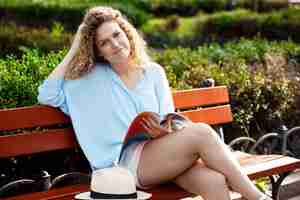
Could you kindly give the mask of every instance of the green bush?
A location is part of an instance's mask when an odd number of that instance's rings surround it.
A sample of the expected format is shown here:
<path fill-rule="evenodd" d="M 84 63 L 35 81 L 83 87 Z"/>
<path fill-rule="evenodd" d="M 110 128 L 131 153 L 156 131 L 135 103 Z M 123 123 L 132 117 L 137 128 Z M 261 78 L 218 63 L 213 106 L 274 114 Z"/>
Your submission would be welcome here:
<path fill-rule="evenodd" d="M 162 53 L 153 53 L 155 60 L 165 66 L 170 83 L 173 88 L 182 89 L 198 87 L 202 81 L 208 78 L 214 78 L 217 85 L 227 85 L 230 90 L 230 95 L 233 113 L 234 113 L 234 123 L 230 126 L 226 126 L 233 134 L 228 137 L 232 137 L 245 134 L 253 137 L 257 137 L 274 129 L 281 119 L 290 127 L 297 125 L 300 119 L 299 93 L 300 86 L 299 77 L 300 79 L 299 61 L 291 60 L 289 54 L 300 55 L 300 47 L 291 42 L 269 42 L 265 40 L 257 40 L 253 41 L 245 40 L 238 42 L 233 42 L 227 43 L 223 46 L 216 44 L 212 44 L 201 47 L 195 50 L 180 48 L 166 50 Z"/>
<path fill-rule="evenodd" d="M 60 50 L 69 46 L 72 40 L 73 34 L 65 32 L 61 24 L 56 22 L 54 22 L 50 31 L 45 28 L 31 28 L 22 26 L 18 26 L 14 23 L 6 24 L 0 24 L 1 29 L 0 36 L 0 57 L 4 57 L 6 55 L 15 55 L 19 57 L 23 54 L 24 49 L 29 48 L 37 48 L 44 52 L 49 52 L 53 50 Z"/>
<path fill-rule="evenodd" d="M 173 14 L 177 14 L 183 16 L 189 16 L 194 15 L 198 12 L 199 8 L 199 1 L 197 0 L 148 0 L 144 0 L 144 2 L 148 11 L 154 13 L 157 17 L 157 15 L 161 16 L 165 16 Z"/>
<path fill-rule="evenodd" d="M 178 46 L 194 48 L 204 43 L 213 42 L 218 42 L 223 43 L 227 41 L 236 40 L 240 39 L 241 37 L 248 38 L 252 38 L 257 37 L 266 38 L 270 40 L 287 40 L 291 39 L 296 42 L 300 42 L 300 37 L 298 33 L 300 32 L 300 14 L 299 9 L 293 8 L 261 14 L 248 10 L 241 9 L 230 12 L 225 11 L 212 14 L 200 14 L 194 17 L 186 18 L 178 17 L 177 21 L 181 21 L 176 30 L 170 30 L 164 29 L 167 27 L 169 18 L 161 19 L 154 19 L 150 20 L 141 27 L 149 44 L 154 47 L 170 47 L 172 48 Z M 187 20 L 191 23 L 186 23 Z"/>
<path fill-rule="evenodd" d="M 71 31 L 75 31 L 81 21 L 86 10 L 90 7 L 98 5 L 108 5 L 120 10 L 123 14 L 127 16 L 134 25 L 139 26 L 145 22 L 151 16 L 145 12 L 139 4 L 133 0 L 129 1 L 108 0 L 87 0 L 83 1 L 75 0 L 66 0 L 56 1 L 58 0 L 43 1 L 25 0 L 27 1 L 19 0 L 2 0 L 0 3 L 0 10 L 2 14 L 1 19 L 3 21 L 14 21 L 20 24 L 30 26 L 43 26 L 48 28 L 52 26 L 52 21 L 57 21 L 61 23 L 67 30 Z"/>
<path fill-rule="evenodd" d="M 157 16 L 165 16 L 175 14 L 182 16 L 192 16 L 202 11 L 207 13 L 211 13 L 216 12 L 227 10 L 231 10 L 239 8 L 244 8 L 261 12 L 264 12 L 286 8 L 288 7 L 288 0 L 257 0 L 253 1 L 245 0 L 232 0 L 232 3 L 230 3 L 230 0 L 143 0 L 143 7 L 150 12 L 154 13 Z"/>
<path fill-rule="evenodd" d="M 210 40 L 223 40 L 227 38 L 236 38 L 244 36 L 245 37 L 256 36 L 259 31 L 260 24 L 258 22 L 259 15 L 250 11 L 246 10 L 237 10 L 233 12 L 220 12 L 213 15 L 208 16 L 206 21 L 199 21 L 198 24 L 196 22 L 196 31 L 201 35 L 206 37 Z"/>
<path fill-rule="evenodd" d="M 299 10 L 294 8 L 283 10 L 261 15 L 259 14 L 244 10 L 238 10 L 234 12 L 222 12 L 211 16 L 207 18 L 206 22 L 199 22 L 197 26 L 198 28 L 197 32 L 201 35 L 207 35 L 209 41 L 216 39 L 219 40 L 229 40 L 238 38 L 242 36 L 250 38 L 259 35 L 266 38 L 274 40 L 286 40 L 291 39 L 297 42 L 300 42 L 300 38 L 298 33 L 300 30 L 300 14 Z"/>
<path fill-rule="evenodd" d="M 32 105 L 36 103 L 37 92 L 37 88 L 41 82 L 45 79 L 50 72 L 62 59 L 66 52 L 66 50 L 63 50 L 56 53 L 52 52 L 46 55 L 41 54 L 41 52 L 37 50 L 26 50 L 26 51 L 20 60 L 13 56 L 9 56 L 5 58 L 0 59 L 0 108 L 9 108 Z"/>
<path fill-rule="evenodd" d="M 227 0 L 201 0 L 203 1 L 199 1 L 199 7 L 203 9 L 205 11 L 210 13 L 213 12 L 225 10 L 226 6 L 226 3 L 229 1 Z"/>
<path fill-rule="evenodd" d="M 252 1 L 247 0 L 243 0 L 239 2 L 241 8 L 245 8 L 260 12 L 267 12 L 276 10 L 281 9 L 287 8 L 289 7 L 288 2 L 288 0 L 250 0 Z"/>

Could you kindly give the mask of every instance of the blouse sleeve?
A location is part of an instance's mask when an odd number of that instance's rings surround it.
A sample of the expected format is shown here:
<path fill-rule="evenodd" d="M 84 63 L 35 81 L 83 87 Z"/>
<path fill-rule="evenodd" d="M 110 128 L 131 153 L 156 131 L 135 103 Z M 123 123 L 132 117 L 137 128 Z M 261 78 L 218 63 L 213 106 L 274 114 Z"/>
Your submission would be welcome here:
<path fill-rule="evenodd" d="M 167 114 L 167 113 L 171 113 L 175 111 L 173 99 L 170 87 L 164 70 L 160 65 L 156 64 L 157 65 L 156 70 L 157 68 L 155 77 L 156 81 L 155 88 L 158 99 L 159 105 L 159 113 L 161 117 Z"/>
<path fill-rule="evenodd" d="M 38 88 L 38 98 L 37 96 L 38 101 L 40 104 L 49 105 L 55 107 L 59 107 L 65 114 L 69 115 L 68 107 L 66 103 L 66 98 L 63 89 L 64 79 L 62 78 L 50 78 L 52 79 L 47 79 L 43 81 L 43 82 Z"/>

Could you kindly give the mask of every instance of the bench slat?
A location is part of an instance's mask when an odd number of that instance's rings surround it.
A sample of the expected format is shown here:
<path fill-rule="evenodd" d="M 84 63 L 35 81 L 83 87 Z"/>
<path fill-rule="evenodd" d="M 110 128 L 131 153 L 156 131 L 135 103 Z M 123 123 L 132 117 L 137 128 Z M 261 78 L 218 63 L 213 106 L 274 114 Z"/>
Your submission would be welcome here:
<path fill-rule="evenodd" d="M 248 175 L 250 179 L 254 179 L 260 177 L 268 176 L 281 173 L 284 172 L 292 171 L 298 168 L 300 168 L 300 160 L 295 158 L 290 157 L 281 155 L 253 155 L 241 152 L 238 153 L 242 155 L 240 156 L 239 157 L 239 162 L 241 163 L 243 171 Z"/>
<path fill-rule="evenodd" d="M 25 155 L 56 150 L 69 149 L 74 148 L 78 146 L 72 129 L 68 128 L 69 129 L 63 129 L 51 130 L 46 132 L 34 133 L 22 134 L 6 136 L 0 136 L 0 158 L 15 157 L 13 156 Z"/>
<path fill-rule="evenodd" d="M 6 136 L 0 136 L 0 158 L 12 157 L 19 155 L 26 155 L 50 151 L 66 149 L 70 149 L 76 147 L 77 143 L 72 129 L 68 128 L 60 129 L 50 130 L 38 133 L 38 132 L 31 133 Z M 211 125 L 224 123 L 233 121 L 232 120 L 230 105 L 220 106 L 212 108 L 206 108 L 194 111 L 186 111 L 181 113 L 189 117 L 196 122 L 203 122 L 211 124 Z"/>
<path fill-rule="evenodd" d="M 207 108 L 203 108 L 198 110 L 187 111 L 179 112 L 182 114 L 186 116 L 194 122 L 203 122 L 212 125 L 228 123 L 233 121 L 232 115 L 231 113 L 231 109 L 229 105 L 225 105 L 223 106 L 219 106 Z"/>
<path fill-rule="evenodd" d="M 0 131 L 20 129 L 23 128 L 31 128 L 41 126 L 48 126 L 58 124 L 65 124 L 70 122 L 70 119 L 60 111 L 59 110 L 59 109 L 48 106 L 27 106 L 29 107 L 24 107 L 9 109 L 4 109 L 0 110 Z"/>
<path fill-rule="evenodd" d="M 42 126 L 49 126 L 57 124 L 66 124 L 70 122 L 70 118 L 62 113 L 59 109 L 48 106 L 40 105 L 33 106 L 23 107 L 18 108 L 8 109 L 4 109 L 0 110 L 0 131 L 6 131 L 24 128 L 32 128 Z M 175 91 L 173 95 L 175 106 L 178 109 L 193 107 L 197 106 L 214 105 L 223 103 L 228 103 L 229 99 L 228 92 L 226 86 L 218 86 L 220 87 L 205 88 L 201 88 L 189 90 Z M 211 117 L 209 121 L 211 121 Z"/>
<path fill-rule="evenodd" d="M 188 90 L 174 91 L 173 94 L 174 103 L 176 108 L 178 109 L 189 108 L 197 106 L 203 106 L 221 104 L 229 103 L 229 98 L 228 91 L 226 86 L 217 86 L 219 87 L 201 88 L 194 89 Z"/>

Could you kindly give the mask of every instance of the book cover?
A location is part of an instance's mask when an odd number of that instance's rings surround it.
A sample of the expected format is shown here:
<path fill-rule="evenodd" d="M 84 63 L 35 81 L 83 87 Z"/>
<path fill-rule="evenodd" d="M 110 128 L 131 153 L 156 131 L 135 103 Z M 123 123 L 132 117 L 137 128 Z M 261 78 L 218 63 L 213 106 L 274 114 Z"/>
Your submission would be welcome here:
<path fill-rule="evenodd" d="M 162 131 L 162 134 L 165 134 L 167 132 L 171 133 L 175 131 L 179 131 L 185 127 L 186 123 L 190 121 L 186 116 L 176 113 L 169 113 L 162 117 L 162 120 L 159 115 L 160 114 L 158 114 L 154 112 L 142 112 L 136 116 L 130 125 L 124 140 L 124 145 L 126 145 L 129 141 L 134 140 L 141 140 L 152 139 L 154 138 L 163 136 L 164 135 L 159 135 L 147 131 L 142 124 L 143 124 L 143 120 L 151 118 L 161 128 L 165 130 L 166 131 Z"/>

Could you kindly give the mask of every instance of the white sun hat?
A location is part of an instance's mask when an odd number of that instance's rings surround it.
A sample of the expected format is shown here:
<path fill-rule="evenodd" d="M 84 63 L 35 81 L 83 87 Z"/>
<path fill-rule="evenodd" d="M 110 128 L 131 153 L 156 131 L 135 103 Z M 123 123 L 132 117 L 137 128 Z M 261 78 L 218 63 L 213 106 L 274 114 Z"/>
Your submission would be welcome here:
<path fill-rule="evenodd" d="M 89 192 L 80 193 L 75 196 L 75 199 L 86 200 L 104 200 L 108 199 L 113 200 L 145 200 L 149 199 L 152 195 L 148 193 L 136 190 L 136 186 L 135 181 L 133 176 L 127 169 L 117 166 L 114 167 L 101 169 L 97 170 L 92 173 L 90 188 L 91 191 Z"/>

